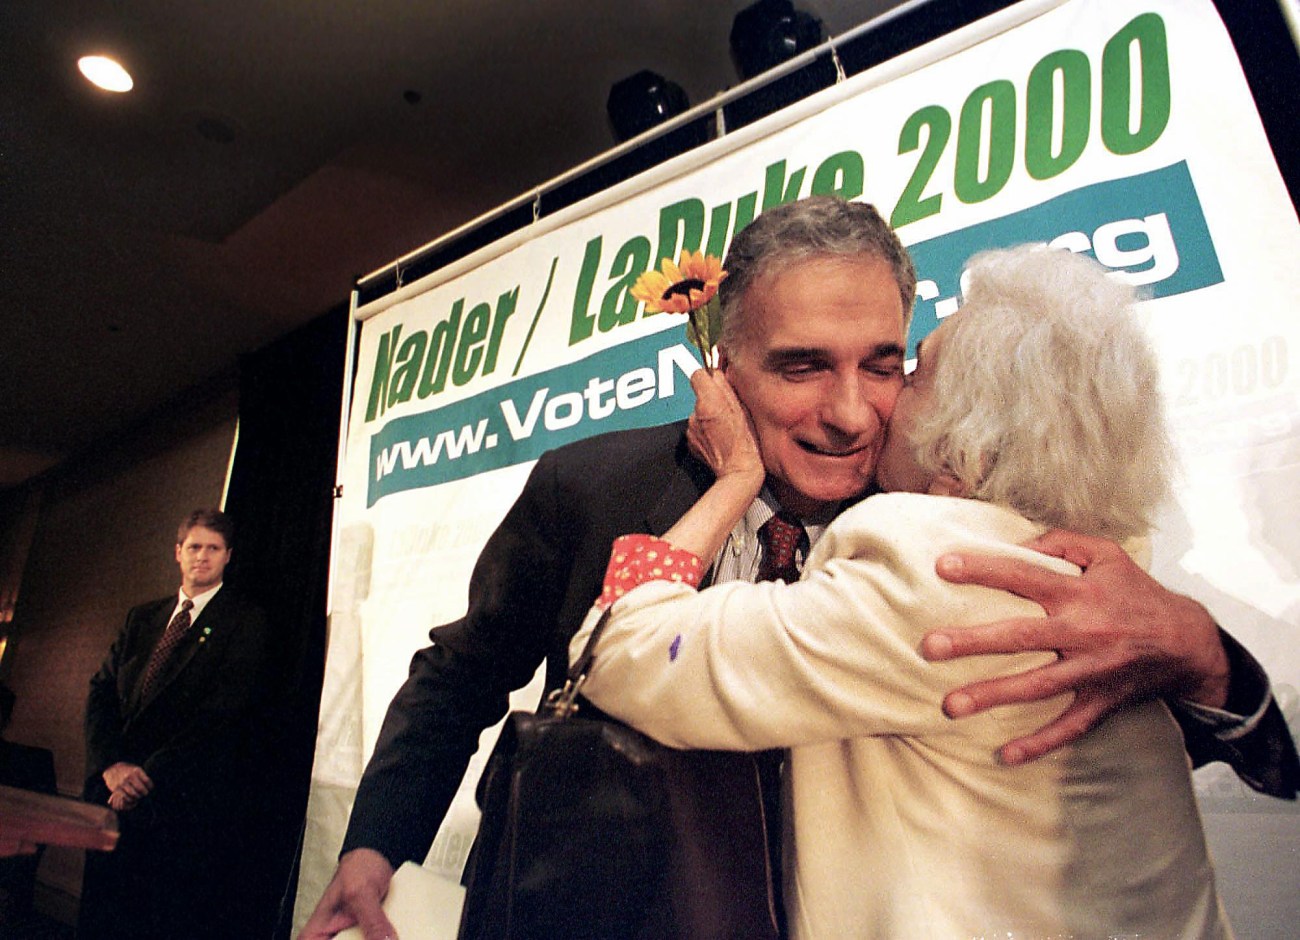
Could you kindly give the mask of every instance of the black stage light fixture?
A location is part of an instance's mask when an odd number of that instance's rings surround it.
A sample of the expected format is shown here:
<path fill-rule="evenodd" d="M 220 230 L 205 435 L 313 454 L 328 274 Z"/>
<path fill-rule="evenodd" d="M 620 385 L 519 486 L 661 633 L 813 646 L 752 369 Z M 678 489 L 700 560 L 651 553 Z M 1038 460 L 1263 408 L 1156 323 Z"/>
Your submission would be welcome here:
<path fill-rule="evenodd" d="M 689 110 L 690 104 L 685 91 L 677 84 L 650 70 L 642 70 L 613 84 L 607 100 L 607 113 L 616 142 L 622 143 L 660 124 Z"/>
<path fill-rule="evenodd" d="M 823 23 L 811 14 L 795 9 L 791 0 L 759 0 L 737 13 L 730 34 L 730 47 L 733 63 L 742 81 L 750 79 L 822 43 L 824 39 Z"/>

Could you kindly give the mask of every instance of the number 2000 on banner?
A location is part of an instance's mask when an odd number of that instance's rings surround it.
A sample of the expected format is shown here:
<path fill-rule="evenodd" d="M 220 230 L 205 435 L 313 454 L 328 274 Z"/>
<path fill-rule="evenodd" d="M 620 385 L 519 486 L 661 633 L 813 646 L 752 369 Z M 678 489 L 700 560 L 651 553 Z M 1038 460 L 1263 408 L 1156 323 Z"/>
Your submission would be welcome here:
<path fill-rule="evenodd" d="M 1100 81 L 1100 130 L 1103 146 L 1116 155 L 1136 154 L 1151 146 L 1164 132 L 1170 113 L 1170 81 L 1167 39 L 1163 18 L 1149 12 L 1133 19 L 1108 41 L 1102 51 Z M 1046 55 L 1031 70 L 1025 87 L 1026 113 L 1023 153 L 1025 171 L 1035 180 L 1045 180 L 1063 173 L 1079 159 L 1088 144 L 1092 122 L 1092 64 L 1085 51 L 1061 48 Z M 976 87 L 964 101 L 958 118 L 952 191 L 963 203 L 979 203 L 999 193 L 1009 180 L 1015 164 L 1017 137 L 1017 89 L 1011 81 L 1002 78 Z M 931 104 L 911 114 L 900 132 L 899 155 L 921 151 L 915 168 L 890 217 L 895 228 L 940 212 L 943 193 L 924 194 L 952 137 L 952 116 L 944 107 Z"/>

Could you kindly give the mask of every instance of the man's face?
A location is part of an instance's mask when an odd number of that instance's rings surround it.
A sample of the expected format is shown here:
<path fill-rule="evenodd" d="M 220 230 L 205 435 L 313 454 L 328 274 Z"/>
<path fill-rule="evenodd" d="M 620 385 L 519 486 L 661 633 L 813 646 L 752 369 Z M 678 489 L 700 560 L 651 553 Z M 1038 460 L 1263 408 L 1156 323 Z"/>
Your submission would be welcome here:
<path fill-rule="evenodd" d="M 771 489 L 783 507 L 813 521 L 830 516 L 842 501 L 861 495 L 871 484 L 885 428 L 901 385 L 904 346 L 902 301 L 888 262 L 864 256 L 856 258 L 816 258 L 791 264 L 755 280 L 744 294 L 749 330 L 737 347 L 728 351 L 723 363 L 726 375 L 752 417 Z"/>
<path fill-rule="evenodd" d="M 176 546 L 175 553 L 182 577 L 182 587 L 187 595 L 192 596 L 214 587 L 222 581 L 224 570 L 230 559 L 231 551 L 221 534 L 203 526 L 194 526 L 187 533 L 184 541 Z"/>
<path fill-rule="evenodd" d="M 936 475 L 918 464 L 912 436 L 917 420 L 930 411 L 934 402 L 934 377 L 949 321 L 945 321 L 919 345 L 916 369 L 906 378 L 904 387 L 898 396 L 888 428 L 877 471 L 877 481 L 881 490 L 928 493 Z"/>

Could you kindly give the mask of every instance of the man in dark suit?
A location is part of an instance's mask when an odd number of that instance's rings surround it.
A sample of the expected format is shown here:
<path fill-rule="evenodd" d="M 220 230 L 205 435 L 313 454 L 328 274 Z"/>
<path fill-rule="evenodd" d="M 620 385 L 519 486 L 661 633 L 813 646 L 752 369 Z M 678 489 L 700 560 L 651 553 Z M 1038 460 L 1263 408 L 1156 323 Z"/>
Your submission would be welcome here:
<path fill-rule="evenodd" d="M 87 770 L 84 799 L 118 811 L 122 835 L 113 853 L 87 853 L 79 930 L 82 940 L 105 938 L 167 938 L 220 936 L 218 912 L 243 802 L 253 791 L 241 749 L 256 716 L 266 671 L 266 621 L 262 611 L 222 582 L 231 554 L 234 527 L 219 510 L 196 510 L 181 522 L 174 551 L 182 579 L 178 593 L 133 608 L 101 668 L 91 680 L 86 712 Z"/>
<path fill-rule="evenodd" d="M 482 732 L 506 712 L 509 692 L 524 685 L 545 660 L 547 689 L 558 686 L 568 666 L 568 642 L 599 593 L 614 537 L 631 532 L 663 534 L 713 480 L 686 445 L 684 423 L 593 437 L 543 455 L 516 502 L 481 553 L 470 584 L 468 612 L 462 619 L 431 631 L 432 644 L 416 653 L 408 680 L 395 696 L 359 787 L 338 868 L 300 939 L 319 940 L 357 923 L 368 940 L 379 940 L 393 933 L 379 906 L 397 864 L 424 859 Z M 769 483 L 713 565 L 712 579 L 755 579 L 759 566 L 758 525 L 780 508 L 800 516 L 813 540 L 838 511 L 869 491 L 884 427 L 902 381 L 903 345 L 915 293 L 915 271 L 901 243 L 873 208 L 824 197 L 769 209 L 733 240 L 722 285 L 722 366 L 754 421 Z M 1044 604 L 1046 640 L 1016 641 L 1014 625 L 991 625 L 982 650 L 967 643 L 957 654 L 1060 648 L 1063 659 L 1026 679 L 1030 685 L 964 691 L 948 705 L 953 713 L 1076 690 L 1078 705 L 1026 743 L 1012 759 L 1027 759 L 1074 738 L 1104 713 L 1132 699 L 1170 693 L 1217 711 L 1231 705 L 1242 719 L 1227 736 L 1197 727 L 1189 741 L 1198 760 L 1229 759 L 1278 793 L 1293 793 L 1298 782 L 1294 751 L 1258 666 L 1222 639 L 1201 605 L 1165 591 L 1114 546 L 1086 558 L 1083 578 L 1044 579 L 973 558 L 953 577 L 1011 590 Z M 1263 736 L 1268 745 L 1243 744 Z"/>

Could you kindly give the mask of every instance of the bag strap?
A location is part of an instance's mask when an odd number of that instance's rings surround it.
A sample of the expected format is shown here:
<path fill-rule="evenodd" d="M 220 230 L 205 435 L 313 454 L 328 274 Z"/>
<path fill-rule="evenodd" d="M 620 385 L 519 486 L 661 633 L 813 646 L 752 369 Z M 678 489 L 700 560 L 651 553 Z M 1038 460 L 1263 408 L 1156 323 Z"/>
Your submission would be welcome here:
<path fill-rule="evenodd" d="M 599 619 L 581 653 L 571 666 L 563 686 L 554 690 L 547 696 L 544 706 L 546 712 L 554 717 L 566 718 L 577 712 L 579 708 L 576 700 L 582 686 L 585 682 L 593 661 L 595 646 L 611 615 L 611 608 L 606 608 Z"/>

